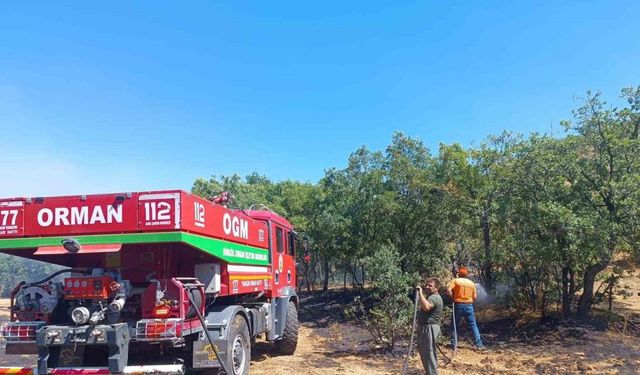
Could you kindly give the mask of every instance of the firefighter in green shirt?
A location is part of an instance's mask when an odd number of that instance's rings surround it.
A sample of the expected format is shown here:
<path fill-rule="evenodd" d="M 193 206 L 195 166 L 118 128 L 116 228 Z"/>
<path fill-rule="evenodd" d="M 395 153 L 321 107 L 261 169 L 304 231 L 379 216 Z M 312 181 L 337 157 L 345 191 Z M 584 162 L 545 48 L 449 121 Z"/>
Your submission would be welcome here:
<path fill-rule="evenodd" d="M 437 356 L 437 339 L 440 334 L 440 325 L 443 308 L 443 301 L 438 291 L 440 287 L 440 281 L 436 278 L 427 278 L 425 286 L 426 298 L 421 287 L 416 287 L 419 293 L 420 308 L 417 316 L 418 322 L 418 348 L 422 363 L 427 375 L 438 375 Z"/>

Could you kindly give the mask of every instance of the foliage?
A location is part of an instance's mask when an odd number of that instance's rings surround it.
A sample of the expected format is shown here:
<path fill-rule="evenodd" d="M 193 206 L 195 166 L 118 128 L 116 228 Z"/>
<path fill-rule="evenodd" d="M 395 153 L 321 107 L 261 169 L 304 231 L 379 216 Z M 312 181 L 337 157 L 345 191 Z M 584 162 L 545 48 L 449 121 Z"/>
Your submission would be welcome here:
<path fill-rule="evenodd" d="M 10 255 L 0 254 L 0 296 L 4 298 L 9 296 L 14 287 L 23 281 L 35 281 L 40 280 L 59 269 L 61 267 L 45 263 Z"/>
<path fill-rule="evenodd" d="M 621 91 L 622 104 L 618 107 L 608 105 L 599 94 L 589 92 L 574 112 L 572 121 L 562 121 L 565 135 L 547 134 L 515 135 L 508 132 L 489 137 L 476 147 L 464 147 L 459 144 L 441 144 L 435 155 L 419 140 L 397 131 L 386 148 L 374 151 L 362 146 L 349 155 L 345 168 L 329 168 L 318 182 L 313 184 L 287 180 L 275 182 L 260 174 L 221 176 L 195 180 L 192 191 L 200 196 L 211 197 L 225 190 L 233 193 L 231 207 L 247 209 L 265 206 L 288 218 L 311 241 L 313 253 L 310 265 L 302 262 L 303 285 L 309 289 L 319 286 L 327 290 L 331 282 L 362 289 L 363 297 L 354 309 L 382 344 L 392 346 L 406 323 L 408 301 L 404 295 L 413 275 L 426 273 L 446 279 L 455 265 L 467 265 L 489 292 L 509 296 L 524 307 L 545 313 L 557 305 L 566 319 L 575 314 L 583 319 L 599 301 L 611 302 L 612 296 L 626 293 L 619 281 L 622 271 L 612 268 L 612 262 L 618 254 L 640 257 L 640 94 L 640 87 L 627 87 Z M 48 271 L 44 266 L 4 255 L 0 260 L 1 291 L 5 294 L 18 281 Z"/>
<path fill-rule="evenodd" d="M 202 197 L 211 198 L 225 191 L 230 192 L 234 198 L 229 202 L 230 208 L 245 209 L 270 209 L 287 218 L 295 227 L 298 232 L 303 235 L 298 238 L 300 243 L 302 239 L 308 235 L 307 231 L 315 226 L 310 225 L 310 221 L 313 217 L 314 207 L 313 200 L 316 195 L 320 193 L 318 187 L 311 184 L 288 180 L 277 182 L 273 182 L 265 176 L 254 173 L 243 178 L 236 174 L 229 176 L 212 177 L 208 180 L 199 177 L 192 186 L 192 192 Z M 304 278 L 300 281 L 311 288 L 311 279 L 316 280 L 315 271 L 318 261 L 317 257 L 313 257 L 310 268 L 302 258 L 305 254 L 301 251 L 297 251 L 298 263 L 303 265 L 299 273 Z M 318 236 L 313 236 L 320 245 L 323 240 Z M 301 243 L 296 247 L 301 250 Z"/>
<path fill-rule="evenodd" d="M 407 294 L 411 287 L 417 280 L 401 270 L 399 252 L 391 245 L 383 245 L 375 250 L 371 255 L 365 257 L 364 262 L 371 278 L 371 286 L 364 296 L 357 297 L 352 305 L 346 309 L 347 315 L 361 320 L 377 342 L 385 348 L 392 349 L 395 345 L 397 339 L 407 333 L 410 326 L 410 319 L 413 313 L 411 301 Z"/>
<path fill-rule="evenodd" d="M 505 132 L 488 138 L 476 147 L 442 144 L 435 155 L 418 139 L 396 131 L 385 150 L 371 151 L 364 145 L 350 155 L 345 168 L 329 168 L 318 184 L 304 184 L 293 181 L 274 182 L 256 173 L 243 178 L 236 175 L 195 181 L 193 191 L 207 197 L 227 189 L 237 197 L 238 206 L 247 207 L 254 203 L 263 203 L 287 217 L 311 238 L 314 251 L 312 263 L 306 271 L 308 289 L 319 283 L 326 290 L 331 282 L 362 288 L 368 284 L 377 286 L 383 276 L 376 261 L 392 267 L 402 280 L 405 275 L 429 273 L 446 279 L 455 265 L 467 265 L 488 291 L 511 288 L 501 292 L 526 307 L 545 313 L 556 305 L 565 317 L 575 314 L 584 318 L 595 303 L 620 291 L 616 278 L 604 273 L 616 253 L 640 256 L 640 87 L 622 89 L 623 104 L 620 108 L 607 105 L 598 94 L 588 93 L 574 113 L 573 121 L 562 122 L 567 135 L 532 134 L 526 137 Z M 369 306 L 363 319 L 389 321 L 382 311 L 391 311 L 391 305 L 377 310 Z M 595 288 L 596 282 L 604 283 L 600 291 Z"/>

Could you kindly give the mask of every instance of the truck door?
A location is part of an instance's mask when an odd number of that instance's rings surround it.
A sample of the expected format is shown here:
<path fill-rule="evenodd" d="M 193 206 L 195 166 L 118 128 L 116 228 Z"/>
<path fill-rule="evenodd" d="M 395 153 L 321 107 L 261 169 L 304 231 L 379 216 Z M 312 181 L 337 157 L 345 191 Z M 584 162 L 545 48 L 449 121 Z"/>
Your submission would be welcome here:
<path fill-rule="evenodd" d="M 287 287 L 291 287 L 295 288 L 295 282 L 296 278 L 295 269 L 295 236 L 290 230 L 275 223 L 274 234 L 275 239 L 273 242 L 274 246 L 273 253 L 274 285 L 275 295 L 279 296 L 283 294 L 283 289 Z"/>
<path fill-rule="evenodd" d="M 286 274 L 286 285 L 290 287 L 296 288 L 296 250 L 295 243 L 296 245 L 296 240 L 294 232 L 288 229 L 285 234 L 286 238 L 286 254 L 284 258 L 284 267 Z"/>

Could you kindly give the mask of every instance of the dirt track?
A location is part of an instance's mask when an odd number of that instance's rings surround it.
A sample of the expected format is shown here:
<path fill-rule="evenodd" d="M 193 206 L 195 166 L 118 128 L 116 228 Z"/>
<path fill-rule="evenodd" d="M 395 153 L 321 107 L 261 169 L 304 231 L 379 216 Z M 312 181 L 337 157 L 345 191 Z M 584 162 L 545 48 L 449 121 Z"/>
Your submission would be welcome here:
<path fill-rule="evenodd" d="M 478 314 L 480 326 L 490 350 L 483 352 L 473 350 L 466 336 L 452 363 L 440 368 L 440 375 L 463 374 L 467 375 L 494 374 L 638 374 L 640 370 L 640 331 L 630 331 L 625 335 L 615 329 L 599 331 L 588 327 L 564 325 L 552 321 L 546 324 L 519 322 L 497 311 L 487 309 Z M 308 298 L 301 312 L 303 321 L 298 349 L 294 356 L 274 357 L 262 351 L 255 355 L 252 367 L 252 374 L 289 375 L 293 373 L 318 374 L 342 374 L 365 375 L 400 374 L 403 361 L 402 356 L 393 357 L 376 351 L 367 333 L 363 329 L 341 320 L 342 297 L 334 295 L 323 298 Z M 633 297 L 623 303 L 629 312 L 640 320 L 640 297 Z M 415 375 L 424 374 L 417 356 L 413 356 L 408 374 Z M 452 354 L 449 349 L 444 349 L 448 356 Z"/>
<path fill-rule="evenodd" d="M 469 375 L 492 374 L 576 374 L 584 373 L 595 374 L 637 374 L 640 367 L 640 342 L 636 339 L 626 339 L 621 341 L 619 335 L 608 333 L 587 335 L 583 344 L 574 343 L 570 345 L 556 344 L 542 346 L 538 345 L 529 347 L 521 346 L 493 348 L 485 353 L 478 353 L 467 347 L 461 348 L 451 364 L 440 368 L 440 374 L 446 375 L 461 374 Z M 272 357 L 264 355 L 252 362 L 251 374 L 291 375 L 293 369 L 309 375 L 334 374 L 373 375 L 400 374 L 403 358 L 387 359 L 364 357 L 328 349 L 326 340 L 309 337 L 316 331 L 305 327 L 301 332 L 301 345 L 294 356 L 286 357 Z M 414 355 L 408 375 L 424 374 L 420 366 L 418 357 Z"/>
<path fill-rule="evenodd" d="M 490 347 L 489 351 L 481 353 L 473 351 L 469 346 L 467 338 L 451 364 L 441 367 L 440 373 L 444 375 L 461 374 L 469 375 L 494 374 L 637 374 L 640 367 L 640 332 L 631 330 L 625 335 L 616 328 L 598 331 L 585 327 L 554 325 L 519 326 L 519 323 L 490 310 L 479 312 L 480 327 Z M 329 295 L 307 297 L 300 312 L 301 325 L 298 350 L 294 356 L 275 356 L 269 343 L 258 343 L 253 353 L 251 374 L 287 375 L 298 374 L 312 375 L 329 374 L 373 375 L 400 374 L 403 357 L 383 354 L 376 350 L 366 332 L 360 328 L 342 320 L 341 312 L 345 297 L 335 292 Z M 640 297 L 635 296 L 620 303 L 616 306 L 633 319 L 640 319 Z M 34 356 L 11 356 L 1 355 L 0 365 L 7 366 L 33 365 Z M 417 356 L 413 356 L 409 373 L 413 375 L 423 374 Z M 0 320 L 6 320 L 8 313 L 6 300 L 0 300 Z"/>

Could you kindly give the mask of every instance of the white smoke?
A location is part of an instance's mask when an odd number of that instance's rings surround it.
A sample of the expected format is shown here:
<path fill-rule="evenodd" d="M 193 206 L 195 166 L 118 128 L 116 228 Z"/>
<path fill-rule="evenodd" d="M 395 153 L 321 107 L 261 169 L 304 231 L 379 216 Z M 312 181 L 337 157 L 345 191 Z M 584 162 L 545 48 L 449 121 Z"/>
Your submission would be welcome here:
<path fill-rule="evenodd" d="M 483 285 L 479 283 L 475 283 L 475 284 L 477 291 L 477 303 L 480 304 L 487 304 L 495 302 L 495 297 L 488 294 L 486 290 Z"/>

